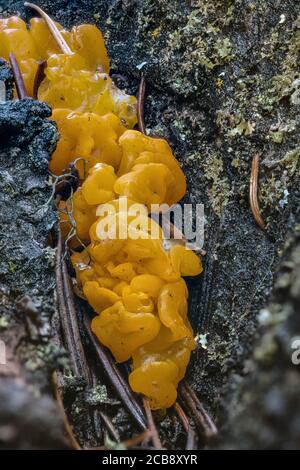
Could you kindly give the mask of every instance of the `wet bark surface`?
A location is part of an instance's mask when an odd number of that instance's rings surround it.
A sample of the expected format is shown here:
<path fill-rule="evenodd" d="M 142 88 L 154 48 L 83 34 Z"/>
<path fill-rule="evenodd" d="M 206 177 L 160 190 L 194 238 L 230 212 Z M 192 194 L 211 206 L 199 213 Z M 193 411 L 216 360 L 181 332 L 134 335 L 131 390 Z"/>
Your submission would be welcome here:
<path fill-rule="evenodd" d="M 50 379 L 52 371 L 59 366 L 60 361 L 66 360 L 66 354 L 52 343 L 51 319 L 55 309 L 54 250 L 48 246 L 48 234 L 58 219 L 48 202 L 52 191 L 48 183 L 48 161 L 56 143 L 57 135 L 55 126 L 46 119 L 50 114 L 50 109 L 45 105 L 28 99 L 20 101 L 8 101 L 0 105 L 0 166 L 1 170 L 0 185 L 1 225 L 0 238 L 1 242 L 0 267 L 0 333 L 2 352 L 0 370 L 0 446 L 7 448 L 55 447 L 64 445 L 62 434 L 62 428 L 56 406 L 52 398 Z M 6 82 L 8 95 L 11 95 L 11 78 L 9 69 L 2 64 L 0 68 L 1 79 Z"/>
<path fill-rule="evenodd" d="M 247 1 L 174 0 L 48 1 L 37 2 L 53 17 L 67 27 L 84 22 L 96 23 L 104 32 L 112 63 L 112 73 L 117 84 L 131 93 L 136 93 L 142 68 L 147 81 L 147 95 L 145 111 L 147 131 L 154 135 L 163 135 L 169 140 L 187 175 L 188 191 L 185 202 L 204 203 L 206 213 L 204 271 L 201 278 L 190 281 L 190 316 L 195 332 L 200 335 L 200 343 L 189 370 L 189 380 L 201 399 L 216 418 L 223 430 L 217 446 L 238 448 L 296 447 L 299 430 L 299 397 L 294 392 L 299 379 L 299 369 L 291 363 L 291 339 L 300 333 L 295 314 L 299 299 L 298 271 L 299 191 L 299 93 L 300 6 L 297 2 L 287 0 Z M 252 155 L 260 154 L 259 194 L 262 214 L 268 228 L 263 232 L 255 223 L 249 207 L 248 196 Z M 30 14 L 19 1 L 0 1 L 3 16 L 18 12 L 29 20 Z M 268 309 L 272 318 L 274 309 L 285 313 L 275 325 L 259 327 L 260 311 Z M 272 334 L 279 349 L 272 360 L 262 346 Z M 13 273 L 5 273 L 8 288 L 19 282 Z M 22 278 L 19 285 L 23 293 L 29 289 L 27 280 Z M 288 276 L 289 280 L 283 289 L 277 286 Z M 278 422 L 288 431 L 280 435 Z M 298 419 L 291 419 L 291 408 Z M 262 356 L 257 357 L 257 347 Z M 253 413 L 256 402 L 260 404 Z"/>
<path fill-rule="evenodd" d="M 243 374 L 232 374 L 222 404 L 222 420 L 224 424 L 215 447 L 223 448 L 262 449 L 298 449 L 300 440 L 300 424 L 299 419 L 300 407 L 298 394 L 300 383 L 299 365 L 300 361 L 300 320 L 299 316 L 300 296 L 299 282 L 300 278 L 300 240 L 298 236 L 289 240 L 287 250 L 276 278 L 273 295 L 269 305 L 259 313 L 259 337 L 255 343 L 252 356 L 244 363 Z"/>

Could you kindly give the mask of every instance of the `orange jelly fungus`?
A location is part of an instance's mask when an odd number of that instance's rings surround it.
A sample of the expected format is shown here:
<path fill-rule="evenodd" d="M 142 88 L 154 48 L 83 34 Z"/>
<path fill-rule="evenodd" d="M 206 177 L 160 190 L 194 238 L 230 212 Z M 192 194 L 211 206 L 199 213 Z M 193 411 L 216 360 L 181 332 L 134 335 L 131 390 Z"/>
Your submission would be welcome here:
<path fill-rule="evenodd" d="M 59 177 L 73 161 L 79 172 L 81 187 L 65 202 L 61 200 L 59 207 L 62 235 L 72 249 L 82 250 L 73 252 L 71 259 L 75 270 L 78 287 L 96 313 L 91 325 L 92 330 L 102 344 L 108 347 L 118 362 L 132 360 L 132 371 L 129 377 L 129 382 L 133 390 L 148 397 L 152 409 L 168 408 L 176 402 L 178 382 L 184 377 L 191 353 L 196 345 L 188 318 L 188 291 L 182 276 L 196 276 L 202 272 L 201 262 L 195 253 L 185 247 L 171 243 L 167 249 L 161 227 L 148 215 L 153 204 L 174 204 L 182 198 L 187 190 L 185 176 L 169 145 L 165 140 L 146 136 L 133 129 L 137 121 L 137 99 L 118 89 L 109 76 L 109 59 L 102 34 L 96 26 L 83 24 L 68 31 L 55 23 L 72 53 L 62 53 L 43 19 L 33 17 L 29 26 L 17 16 L 0 20 L 0 55 L 7 60 L 11 51 L 18 60 L 28 94 L 32 96 L 38 64 L 46 60 L 45 78 L 39 86 L 38 97 L 52 106 L 52 118 L 57 122 L 60 138 L 50 164 L 50 171 Z M 115 227 L 114 237 L 106 229 L 111 225 Z"/>
<path fill-rule="evenodd" d="M 47 25 L 43 19 L 39 18 L 34 18 L 30 20 L 29 29 L 23 20 L 16 16 L 6 19 L 0 19 L 0 55 L 8 61 L 9 53 L 13 53 L 17 59 L 23 76 L 28 94 L 32 97 L 34 80 L 39 62 L 50 59 L 52 56 L 60 53 L 58 46 L 51 34 Z M 77 27 L 73 27 L 71 31 L 64 30 L 60 24 L 56 23 L 56 25 L 61 32 L 65 40 L 81 62 L 86 70 L 90 71 L 94 71 L 98 68 L 104 72 L 109 74 L 109 59 L 102 34 L 96 26 L 85 24 Z"/>
<path fill-rule="evenodd" d="M 120 200 L 114 199 L 111 204 L 111 209 L 101 210 L 106 204 L 97 206 L 97 214 L 103 212 L 90 227 L 90 242 L 84 251 L 72 254 L 72 262 L 76 272 L 78 285 L 82 288 L 85 297 L 98 315 L 92 320 L 92 330 L 102 344 L 109 348 L 118 362 L 133 360 L 129 381 L 133 390 L 148 396 L 152 410 L 173 406 L 177 396 L 177 385 L 184 376 L 191 352 L 195 347 L 192 329 L 187 318 L 188 308 L 188 292 L 185 282 L 181 276 L 194 276 L 200 274 L 202 270 L 201 262 L 194 252 L 182 246 L 172 245 L 169 250 L 165 250 L 162 230 L 157 226 L 157 238 L 151 239 L 148 229 L 155 229 L 155 222 L 146 215 L 147 207 L 137 204 L 144 209 L 140 221 L 143 238 L 134 239 L 136 232 L 127 228 L 126 239 L 102 239 L 98 232 L 99 223 L 107 217 L 112 217 L 120 230 L 124 214 Z M 130 211 L 134 206 L 134 201 L 128 201 L 128 225 L 135 220 L 130 215 Z M 98 193 L 96 181 L 94 195 Z"/>
<path fill-rule="evenodd" d="M 59 175 L 68 167 L 69 163 L 80 157 L 80 161 L 76 165 L 79 171 L 81 180 L 85 178 L 85 173 L 98 163 L 105 163 L 118 169 L 121 160 L 122 154 L 121 148 L 118 142 L 120 137 L 126 130 L 118 118 L 115 114 L 110 113 L 103 116 L 99 116 L 94 113 L 81 113 L 75 112 L 65 109 L 54 109 L 52 114 L 53 118 L 57 123 L 61 137 L 59 141 L 50 163 L 50 169 L 54 174 Z"/>

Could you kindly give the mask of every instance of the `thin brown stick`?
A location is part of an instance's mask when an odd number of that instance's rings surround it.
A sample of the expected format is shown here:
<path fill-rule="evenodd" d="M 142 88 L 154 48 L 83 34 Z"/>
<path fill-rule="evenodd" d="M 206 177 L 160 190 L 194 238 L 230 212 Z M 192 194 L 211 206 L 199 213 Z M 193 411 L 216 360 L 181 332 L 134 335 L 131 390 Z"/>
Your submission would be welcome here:
<path fill-rule="evenodd" d="M 91 386 L 93 386 L 93 380 L 91 374 L 82 345 L 79 329 L 74 301 L 74 295 L 70 285 L 69 275 L 68 274 L 65 261 L 63 257 L 61 232 L 59 226 L 58 231 L 58 240 L 56 266 L 56 276 L 57 298 L 60 321 L 66 349 L 68 350 L 72 361 L 75 374 L 85 378 L 86 382 Z M 96 433 L 98 433 L 100 422 L 98 414 L 98 410 L 92 410 L 91 415 Z"/>
<path fill-rule="evenodd" d="M 196 434 L 190 423 L 188 418 L 180 404 L 177 401 L 174 405 L 174 408 L 187 434 L 186 449 L 187 450 L 195 450 L 196 448 Z"/>
<path fill-rule="evenodd" d="M 77 321 L 73 295 L 70 285 L 65 261 L 62 255 L 62 244 L 61 233 L 59 229 L 56 265 L 56 279 L 58 304 L 63 334 L 66 347 L 71 357 L 76 375 L 83 376 L 86 380 L 90 381 L 90 374 L 86 359 L 82 345 Z"/>
<path fill-rule="evenodd" d="M 74 450 L 82 450 L 82 448 L 78 442 L 73 432 L 72 427 L 69 422 L 65 410 L 63 402 L 63 398 L 62 398 L 58 383 L 58 379 L 57 374 L 55 371 L 52 376 L 52 380 L 54 388 L 54 396 L 55 398 L 61 413 L 65 429 L 69 439 L 71 446 Z"/>
<path fill-rule="evenodd" d="M 82 376 L 89 380 L 90 374 L 82 344 L 75 310 L 73 294 L 71 289 L 69 277 L 65 261 L 62 261 L 62 269 L 65 292 L 66 305 L 68 310 L 67 323 L 65 331 L 65 337 L 68 331 L 68 338 L 64 338 L 69 346 L 71 351 L 72 351 L 73 359 L 80 362 L 75 366 L 76 368 L 77 374 Z"/>
<path fill-rule="evenodd" d="M 189 421 L 184 411 L 181 406 L 178 402 L 175 402 L 174 407 L 175 410 L 186 432 L 188 432 L 189 425 Z"/>
<path fill-rule="evenodd" d="M 118 432 L 115 428 L 108 416 L 101 411 L 99 411 L 99 414 L 101 417 L 106 426 L 107 429 L 111 435 L 112 438 L 116 440 L 115 441 L 119 443 L 120 441 L 120 437 Z"/>
<path fill-rule="evenodd" d="M 50 16 L 46 13 L 38 6 L 32 3 L 26 2 L 25 1 L 24 6 L 32 9 L 39 13 L 42 18 L 44 19 L 47 24 L 50 31 L 57 44 L 63 53 L 68 55 L 72 55 L 72 51 L 60 32 L 55 23 Z"/>
<path fill-rule="evenodd" d="M 266 227 L 260 211 L 258 199 L 258 187 L 259 165 L 259 160 L 260 158 L 258 154 L 253 155 L 250 179 L 249 198 L 251 210 L 256 223 L 261 227 L 264 231 Z"/>
<path fill-rule="evenodd" d="M 146 131 L 144 117 L 144 103 L 145 99 L 146 81 L 143 73 L 142 73 L 139 87 L 138 96 L 138 104 L 137 108 L 138 120 L 138 127 L 141 133 L 145 134 L 146 136 Z"/>
<path fill-rule="evenodd" d="M 45 70 L 47 65 L 47 61 L 42 61 L 38 64 L 38 68 L 35 76 L 33 90 L 33 97 L 34 99 L 38 99 L 38 91 L 40 86 L 42 82 L 46 76 L 45 74 Z"/>
<path fill-rule="evenodd" d="M 17 93 L 20 100 L 25 98 L 29 96 L 28 95 L 20 69 L 18 62 L 16 58 L 13 53 L 10 53 L 9 58 L 16 86 Z"/>
<path fill-rule="evenodd" d="M 117 367 L 110 354 L 97 340 L 91 330 L 89 315 L 85 314 L 84 317 L 84 324 L 88 335 L 100 362 L 111 384 L 124 405 L 136 423 L 141 429 L 146 430 L 147 428 L 144 415 L 142 409 L 133 394 L 127 382 L 122 375 Z"/>
<path fill-rule="evenodd" d="M 151 435 L 151 437 L 153 444 L 156 449 L 163 449 L 160 439 L 159 434 L 154 421 L 148 398 L 144 397 L 143 402 L 146 414 L 148 424 L 148 428 Z"/>
<path fill-rule="evenodd" d="M 184 404 L 184 405 L 188 407 L 194 419 L 200 433 L 208 440 L 215 436 L 218 432 L 216 427 L 210 416 L 208 414 L 199 400 L 195 393 L 187 383 L 183 383 L 180 387 L 180 398 Z"/>

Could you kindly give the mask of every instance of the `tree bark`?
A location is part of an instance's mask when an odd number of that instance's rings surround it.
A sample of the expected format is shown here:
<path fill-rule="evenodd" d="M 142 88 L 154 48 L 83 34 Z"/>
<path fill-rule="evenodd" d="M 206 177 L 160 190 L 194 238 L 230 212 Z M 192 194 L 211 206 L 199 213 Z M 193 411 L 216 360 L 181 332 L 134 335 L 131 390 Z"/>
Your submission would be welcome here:
<path fill-rule="evenodd" d="M 184 202 L 204 203 L 206 215 L 204 273 L 200 279 L 190 281 L 190 318 L 195 331 L 202 339 L 190 366 L 189 381 L 200 398 L 226 430 L 218 447 L 294 447 L 295 440 L 289 431 L 280 435 L 278 428 L 278 404 L 273 408 L 275 389 L 282 403 L 280 421 L 287 430 L 296 425 L 295 437 L 299 435 L 297 425 L 291 423 L 291 403 L 295 403 L 299 417 L 299 399 L 293 391 L 298 382 L 298 369 L 291 365 L 289 344 L 291 337 L 299 332 L 294 306 L 300 299 L 293 293 L 297 286 L 297 233 L 299 225 L 299 77 L 299 3 L 291 0 L 229 0 L 225 1 L 193 0 L 98 0 L 43 0 L 38 3 L 54 18 L 67 27 L 84 22 L 95 22 L 104 32 L 112 64 L 112 74 L 117 84 L 131 93 L 136 93 L 142 66 L 147 84 L 145 115 L 147 132 L 152 135 L 162 135 L 169 140 L 187 175 L 188 191 Z M 252 157 L 260 154 L 259 179 L 259 199 L 266 230 L 257 226 L 250 210 L 248 197 Z M 270 334 L 277 337 L 278 331 L 286 332 L 277 345 L 286 350 L 278 364 L 276 353 L 266 368 L 257 358 L 257 350 Z M 258 327 L 258 314 L 263 309 L 273 310 L 273 304 L 278 311 L 289 312 L 287 319 L 269 331 Z M 18 12 L 28 19 L 32 13 L 15 1 L 0 1 L 6 15 Z M 274 291 L 274 274 L 279 271 L 278 281 L 285 279 L 286 259 L 293 263 L 288 274 L 289 281 L 285 289 Z M 265 432 L 258 433 L 251 414 L 256 400 L 260 401 L 258 421 Z M 29 372 L 44 384 L 38 386 L 43 396 L 47 388 L 44 374 Z M 14 272 L 4 280 L 9 288 L 19 283 Z M 35 264 L 32 271 L 36 279 L 44 273 L 42 265 Z M 11 230 L 3 219 L 3 231 L 18 236 L 18 229 Z M 290 240 L 295 250 L 285 253 L 286 240 Z M 20 365 L 24 368 L 23 350 L 19 349 Z M 225 393 L 228 406 L 220 401 L 220 393 Z M 10 325 L 5 330 L 15 332 L 15 325 Z M 238 401 L 241 412 L 235 417 Z M 22 328 L 26 325 L 16 313 Z M 246 394 L 248 386 L 251 391 L 249 401 Z M 23 124 L 18 132 L 27 133 Z M 247 417 L 242 424 L 242 410 Z M 22 295 L 28 295 L 27 286 Z"/>

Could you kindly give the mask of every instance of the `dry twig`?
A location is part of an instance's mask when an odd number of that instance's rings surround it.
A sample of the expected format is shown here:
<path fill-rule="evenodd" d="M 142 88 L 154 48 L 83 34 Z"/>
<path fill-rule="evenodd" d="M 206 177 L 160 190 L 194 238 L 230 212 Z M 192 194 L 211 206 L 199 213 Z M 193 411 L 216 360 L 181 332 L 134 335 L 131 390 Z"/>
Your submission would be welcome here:
<path fill-rule="evenodd" d="M 74 295 L 70 285 L 70 281 L 66 266 L 65 260 L 63 255 L 62 246 L 61 232 L 59 227 L 58 234 L 57 256 L 56 263 L 56 275 L 57 295 L 58 307 L 62 331 L 66 348 L 70 355 L 72 361 L 75 374 L 84 378 L 89 386 L 94 386 L 93 381 L 89 367 L 86 359 L 81 340 L 74 301 Z M 97 433 L 99 426 L 99 419 L 98 410 L 93 410 L 91 414 L 96 433 Z"/>
<path fill-rule="evenodd" d="M 81 341 L 77 320 L 75 306 L 66 265 L 62 251 L 62 244 L 61 233 L 59 229 L 59 236 L 57 249 L 56 270 L 56 275 L 57 295 L 60 317 L 65 344 L 67 349 L 70 354 L 76 375 L 84 377 L 88 381 L 90 381 L 90 375 Z"/>
<path fill-rule="evenodd" d="M 146 81 L 144 76 L 142 72 L 141 79 L 138 94 L 138 105 L 137 109 L 138 119 L 138 125 L 140 132 L 146 135 L 146 131 L 144 117 L 144 103 L 145 97 Z"/>
<path fill-rule="evenodd" d="M 99 415 L 100 415 L 108 431 L 111 435 L 112 438 L 115 439 L 116 442 L 120 442 L 120 437 L 118 432 L 115 428 L 109 417 L 101 411 L 99 411 Z"/>
<path fill-rule="evenodd" d="M 45 70 L 47 66 L 47 61 L 41 61 L 38 65 L 37 71 L 35 76 L 33 90 L 33 97 L 34 99 L 38 99 L 38 90 L 42 82 L 46 76 L 45 74 Z"/>
<path fill-rule="evenodd" d="M 10 53 L 9 57 L 12 70 L 13 73 L 16 86 L 17 93 L 19 99 L 23 99 L 27 97 L 28 97 L 28 93 L 27 93 L 22 75 L 19 66 L 18 62 L 16 58 L 13 53 Z"/>
<path fill-rule="evenodd" d="M 124 447 L 129 448 L 137 445 L 141 443 L 144 443 L 150 440 L 151 436 L 151 434 L 149 430 L 147 430 L 142 433 L 134 437 L 123 442 Z"/>
<path fill-rule="evenodd" d="M 250 180 L 249 197 L 251 210 L 255 220 L 260 227 L 265 231 L 266 226 L 261 215 L 258 199 L 258 187 L 259 165 L 259 155 L 255 154 L 253 157 L 252 162 Z"/>
<path fill-rule="evenodd" d="M 160 439 L 159 434 L 154 421 L 148 398 L 144 397 L 143 400 L 145 410 L 147 418 L 148 426 L 148 427 L 154 447 L 157 449 L 163 449 Z"/>
<path fill-rule="evenodd" d="M 192 450 L 196 449 L 196 434 L 190 423 L 189 419 L 188 418 L 180 404 L 177 401 L 174 405 L 174 408 L 187 434 L 186 449 L 187 450 Z"/>
<path fill-rule="evenodd" d="M 204 408 L 202 404 L 190 386 L 185 382 L 180 385 L 180 398 L 184 405 L 188 408 L 192 415 L 194 419 L 200 433 L 207 440 L 208 440 L 217 435 L 217 429 L 214 423 L 209 415 Z"/>
<path fill-rule="evenodd" d="M 57 44 L 63 53 L 68 55 L 72 55 L 72 51 L 59 30 L 55 23 L 50 16 L 46 13 L 38 6 L 32 3 L 26 2 L 25 1 L 24 6 L 32 9 L 38 13 L 39 13 L 42 18 L 44 19 L 48 26 Z"/>

